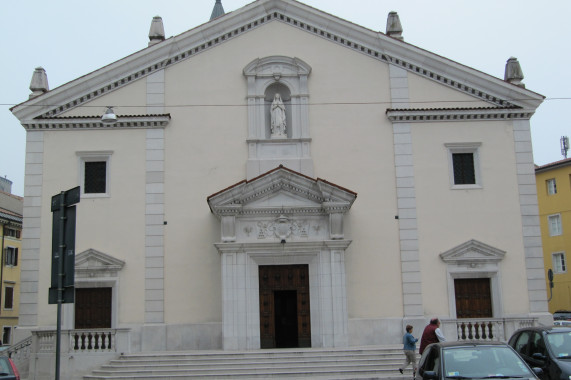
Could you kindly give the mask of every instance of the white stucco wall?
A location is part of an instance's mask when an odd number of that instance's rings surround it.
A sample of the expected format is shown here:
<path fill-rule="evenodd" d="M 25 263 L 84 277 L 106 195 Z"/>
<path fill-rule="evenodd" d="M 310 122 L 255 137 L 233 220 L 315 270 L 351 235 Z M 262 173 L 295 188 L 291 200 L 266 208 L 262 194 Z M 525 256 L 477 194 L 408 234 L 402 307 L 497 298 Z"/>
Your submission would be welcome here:
<path fill-rule="evenodd" d="M 222 323 L 221 259 L 213 244 L 220 241 L 220 225 L 207 206 L 206 197 L 246 178 L 248 110 L 246 104 L 247 88 L 243 68 L 254 59 L 275 55 L 300 58 L 312 67 L 308 85 L 311 147 L 315 176 L 357 192 L 358 197 L 345 219 L 345 238 L 353 241 L 345 253 L 348 313 L 350 319 L 393 320 L 398 328 L 404 314 L 396 184 L 393 126 L 384 112 L 391 107 L 389 64 L 278 22 L 272 22 L 164 69 L 164 112 L 172 116 L 164 132 L 164 290 L 164 323 L 172 325 Z M 519 206 L 512 121 L 433 122 L 413 124 L 411 129 L 424 314 L 454 317 L 450 312 L 445 263 L 437 255 L 473 238 L 507 252 L 501 264 L 501 283 L 505 314 L 520 314 L 528 312 L 527 299 L 507 296 L 526 288 Z M 78 207 L 77 253 L 90 247 L 126 262 L 120 274 L 118 326 L 143 324 L 145 311 L 145 129 L 121 130 L 46 131 L 43 142 L 44 172 L 42 215 L 42 245 L 40 266 L 49 265 L 51 220 L 49 198 L 60 191 L 79 185 L 77 151 L 113 151 L 110 163 L 110 198 L 83 199 Z M 480 142 L 482 189 L 451 191 L 446 143 Z M 64 116 L 95 115 L 111 104 L 118 115 L 146 114 L 147 84 L 144 78 L 89 103 L 90 107 L 82 107 L 68 112 Z M 473 107 L 486 105 L 481 101 L 466 103 L 471 97 L 409 73 L 408 86 L 410 107 Z M 43 326 L 55 324 L 54 307 L 47 305 L 47 293 L 38 306 L 38 322 Z M 40 285 L 49 285 L 49 271 L 42 271 Z M 433 105 L 422 102 L 436 100 Z"/>

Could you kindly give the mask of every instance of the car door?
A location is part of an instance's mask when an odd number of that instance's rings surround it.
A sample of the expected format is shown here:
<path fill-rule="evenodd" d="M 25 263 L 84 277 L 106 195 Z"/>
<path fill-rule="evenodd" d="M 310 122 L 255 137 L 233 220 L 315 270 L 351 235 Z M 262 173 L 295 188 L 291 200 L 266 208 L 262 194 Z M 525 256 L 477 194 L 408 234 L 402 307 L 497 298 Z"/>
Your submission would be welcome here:
<path fill-rule="evenodd" d="M 533 353 L 540 353 L 545 357 L 547 353 L 545 347 L 545 343 L 541 334 L 534 331 L 522 331 L 514 340 L 510 340 L 510 344 L 526 362 L 531 367 L 538 367 L 543 369 L 543 373 L 539 377 L 544 380 L 549 379 L 549 375 L 545 360 L 541 360 L 537 358 L 533 358 Z"/>
<path fill-rule="evenodd" d="M 421 379 L 425 377 L 425 373 L 430 371 L 434 371 L 439 379 L 440 377 L 440 350 L 438 345 L 429 345 L 425 350 L 423 354 L 419 363 L 418 375 Z"/>
<path fill-rule="evenodd" d="M 550 379 L 548 353 L 546 347 L 545 341 L 543 335 L 539 332 L 534 332 L 531 334 L 528 346 L 528 358 L 527 362 L 532 368 L 537 367 L 542 369 L 542 373 L 539 377 L 542 379 Z"/>

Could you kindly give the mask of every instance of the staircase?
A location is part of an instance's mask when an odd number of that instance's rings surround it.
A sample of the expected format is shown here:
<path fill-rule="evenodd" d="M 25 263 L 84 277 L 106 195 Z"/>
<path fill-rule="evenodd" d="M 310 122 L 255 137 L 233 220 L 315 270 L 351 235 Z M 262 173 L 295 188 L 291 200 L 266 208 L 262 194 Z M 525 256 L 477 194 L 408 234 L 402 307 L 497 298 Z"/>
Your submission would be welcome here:
<path fill-rule="evenodd" d="M 412 379 L 412 371 L 410 365 L 403 376 L 397 370 L 404 360 L 403 348 L 396 346 L 372 346 L 366 347 L 335 349 L 282 349 L 250 351 L 199 351 L 177 352 L 143 353 L 124 355 L 86 376 L 84 380 L 143 379 L 160 380 L 207 379 L 282 379 L 383 379 L 408 380 Z"/>

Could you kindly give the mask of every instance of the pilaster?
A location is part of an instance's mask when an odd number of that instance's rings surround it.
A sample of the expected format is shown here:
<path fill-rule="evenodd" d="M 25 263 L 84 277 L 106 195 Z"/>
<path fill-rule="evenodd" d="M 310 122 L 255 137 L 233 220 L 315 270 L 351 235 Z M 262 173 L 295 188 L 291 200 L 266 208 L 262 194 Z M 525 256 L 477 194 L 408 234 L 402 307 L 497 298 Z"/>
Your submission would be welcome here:
<path fill-rule="evenodd" d="M 43 173 L 44 144 L 44 131 L 27 131 L 26 136 L 26 153 L 23 222 L 23 236 L 21 266 L 21 276 L 19 322 L 20 327 L 30 327 L 37 326 L 38 320 L 38 301 L 41 237 L 40 224 L 42 213 L 42 195 Z"/>
<path fill-rule="evenodd" d="M 419 253 L 417 218 L 415 184 L 412 145 L 412 136 L 411 125 L 407 123 L 399 124 L 393 122 L 393 136 L 396 179 L 397 203 L 399 230 L 403 308 L 404 318 L 418 317 L 423 315 L 423 307 Z M 407 108 L 409 104 L 409 96 L 407 71 L 391 64 L 389 67 L 392 104 L 393 108 Z"/>

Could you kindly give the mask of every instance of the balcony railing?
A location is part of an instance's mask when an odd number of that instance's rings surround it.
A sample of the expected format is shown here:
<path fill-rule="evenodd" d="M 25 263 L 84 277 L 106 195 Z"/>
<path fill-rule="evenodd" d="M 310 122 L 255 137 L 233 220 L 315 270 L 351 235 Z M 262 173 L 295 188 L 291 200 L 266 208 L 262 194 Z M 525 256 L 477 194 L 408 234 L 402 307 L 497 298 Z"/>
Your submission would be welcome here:
<path fill-rule="evenodd" d="M 525 327 L 533 326 L 537 324 L 537 318 L 480 318 L 476 319 L 454 319 L 441 321 L 441 329 L 448 340 L 456 340 L 461 341 L 465 340 L 478 341 L 507 341 L 510 337 L 517 329 Z"/>
<path fill-rule="evenodd" d="M 102 352 L 106 353 L 117 352 L 129 352 L 129 347 L 125 345 L 129 341 L 128 337 L 129 329 L 87 329 L 85 330 L 62 330 L 61 335 L 61 352 L 76 353 L 89 353 Z M 56 351 L 56 337 L 57 331 L 50 330 L 48 331 L 38 331 L 32 332 L 36 339 L 38 353 L 51 353 Z"/>

